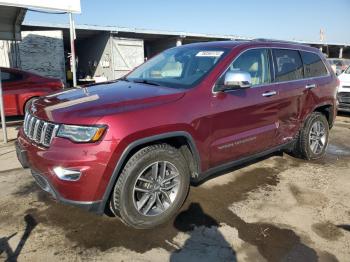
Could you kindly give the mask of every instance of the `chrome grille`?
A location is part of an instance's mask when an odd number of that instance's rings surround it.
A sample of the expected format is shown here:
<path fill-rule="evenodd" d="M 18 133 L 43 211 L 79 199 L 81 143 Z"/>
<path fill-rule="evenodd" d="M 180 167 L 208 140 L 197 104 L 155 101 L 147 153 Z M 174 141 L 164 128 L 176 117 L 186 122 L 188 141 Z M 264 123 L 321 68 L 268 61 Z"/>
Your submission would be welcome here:
<path fill-rule="evenodd" d="M 39 119 L 33 116 L 28 113 L 26 113 L 23 126 L 25 135 L 26 135 L 28 139 L 40 145 L 47 147 L 49 147 L 52 141 L 52 140 L 56 135 L 59 125 L 55 124 L 42 120 Z"/>

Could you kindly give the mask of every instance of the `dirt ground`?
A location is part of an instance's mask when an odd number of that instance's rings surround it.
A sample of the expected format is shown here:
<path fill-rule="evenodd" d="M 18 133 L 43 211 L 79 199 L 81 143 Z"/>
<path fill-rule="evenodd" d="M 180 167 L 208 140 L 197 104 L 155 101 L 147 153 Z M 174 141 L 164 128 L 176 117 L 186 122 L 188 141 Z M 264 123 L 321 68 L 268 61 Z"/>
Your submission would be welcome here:
<path fill-rule="evenodd" d="M 15 156 L 13 141 L 8 145 L 0 145 L 0 260 L 17 261 L 195 261 L 350 261 L 350 114 L 340 116 L 331 132 L 330 144 L 325 159 L 314 162 L 307 162 L 293 158 L 285 154 L 273 155 L 246 165 L 211 179 L 191 189 L 189 196 L 182 209 L 172 221 L 160 227 L 150 230 L 135 230 L 128 228 L 114 218 L 97 216 L 78 209 L 57 203 L 37 187 L 28 171 L 20 168 Z M 15 132 L 12 127 L 10 137 L 15 138 Z"/>

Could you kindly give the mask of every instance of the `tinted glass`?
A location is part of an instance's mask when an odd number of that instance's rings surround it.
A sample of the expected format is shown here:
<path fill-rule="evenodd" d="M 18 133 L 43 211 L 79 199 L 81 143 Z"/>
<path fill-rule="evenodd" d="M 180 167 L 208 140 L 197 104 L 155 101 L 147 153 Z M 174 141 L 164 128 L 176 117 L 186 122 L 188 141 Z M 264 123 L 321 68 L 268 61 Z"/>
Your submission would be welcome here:
<path fill-rule="evenodd" d="M 136 69 L 127 76 L 126 80 L 137 82 L 142 81 L 174 88 L 189 88 L 193 87 L 203 79 L 227 53 L 227 49 L 218 48 L 192 47 L 184 47 L 170 49 L 151 59 Z"/>
<path fill-rule="evenodd" d="M 4 82 L 9 82 L 7 81 L 11 80 L 11 74 L 10 73 L 1 71 L 1 80 Z"/>
<path fill-rule="evenodd" d="M 22 79 L 23 77 L 22 75 L 8 72 L 1 71 L 1 76 L 2 82 L 12 82 L 17 81 Z"/>
<path fill-rule="evenodd" d="M 314 53 L 301 51 L 301 54 L 304 66 L 304 73 L 306 78 L 313 77 L 323 76 L 328 74 L 327 70 L 323 62 L 320 57 L 316 54 Z"/>
<path fill-rule="evenodd" d="M 302 63 L 301 58 L 298 51 L 294 50 L 284 49 L 273 49 L 274 59 L 275 75 L 276 73 L 275 80 L 277 82 L 286 81 L 290 81 L 300 79 L 304 78 L 303 77 L 303 67 Z"/>
<path fill-rule="evenodd" d="M 230 65 L 229 70 L 233 71 L 236 70 L 244 71 L 250 73 L 252 80 L 252 86 L 270 83 L 271 79 L 269 66 L 268 51 L 265 49 L 252 49 L 254 50 L 249 50 L 245 52 L 235 59 L 233 63 Z"/>

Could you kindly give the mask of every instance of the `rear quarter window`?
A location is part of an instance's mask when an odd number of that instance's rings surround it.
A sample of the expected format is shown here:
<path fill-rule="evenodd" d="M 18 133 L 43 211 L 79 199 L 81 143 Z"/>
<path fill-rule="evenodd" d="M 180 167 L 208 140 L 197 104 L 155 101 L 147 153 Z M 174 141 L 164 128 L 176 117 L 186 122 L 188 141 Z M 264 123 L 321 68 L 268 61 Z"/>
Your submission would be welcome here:
<path fill-rule="evenodd" d="M 297 80 L 303 78 L 303 66 L 301 58 L 299 53 L 297 50 L 283 49 L 273 49 L 274 64 L 275 72 L 275 81 L 278 82 Z"/>
<path fill-rule="evenodd" d="M 301 55 L 304 66 L 304 73 L 306 78 L 314 77 L 325 76 L 329 73 L 328 72 L 322 60 L 319 56 L 318 54 L 309 52 L 301 51 Z"/>

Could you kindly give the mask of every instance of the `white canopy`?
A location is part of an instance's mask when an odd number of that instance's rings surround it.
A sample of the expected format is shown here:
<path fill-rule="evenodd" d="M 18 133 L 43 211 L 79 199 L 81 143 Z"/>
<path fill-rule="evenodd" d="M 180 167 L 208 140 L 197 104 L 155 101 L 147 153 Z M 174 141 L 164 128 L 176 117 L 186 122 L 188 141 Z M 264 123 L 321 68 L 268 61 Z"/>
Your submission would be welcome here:
<path fill-rule="evenodd" d="M 63 11 L 73 13 L 81 13 L 81 9 L 80 0 L 27 0 L 0 0 L 0 5 L 26 8 L 30 9 L 31 8 L 48 10 L 55 11 Z"/>
<path fill-rule="evenodd" d="M 70 13 L 71 29 L 71 35 L 73 35 L 73 26 L 72 13 L 81 13 L 81 9 L 80 0 L 0 0 L 0 40 L 14 40 L 16 41 L 21 40 L 21 26 L 27 9 L 37 9 L 53 11 L 61 11 Z M 0 106 L 1 124 L 3 132 L 3 141 L 7 144 L 7 137 L 5 117 L 3 102 L 2 92 L 1 77 L 1 69 L 0 71 Z M 72 36 L 72 53 L 73 61 L 75 61 L 74 41 Z M 74 83 L 76 83 L 75 65 L 74 63 L 73 69 Z"/>

